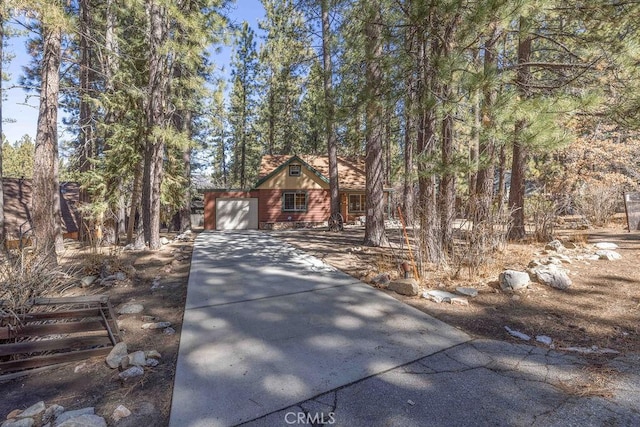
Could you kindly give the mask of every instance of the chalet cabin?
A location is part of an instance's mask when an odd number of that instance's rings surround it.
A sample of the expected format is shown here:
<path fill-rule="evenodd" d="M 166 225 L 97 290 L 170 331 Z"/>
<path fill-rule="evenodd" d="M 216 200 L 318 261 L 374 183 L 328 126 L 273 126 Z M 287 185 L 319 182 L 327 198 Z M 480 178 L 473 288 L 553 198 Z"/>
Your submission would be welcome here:
<path fill-rule="evenodd" d="M 5 233 L 5 244 L 9 247 L 17 247 L 21 238 L 31 236 L 32 222 L 32 183 L 30 179 L 18 178 L 3 178 Z M 64 238 L 78 239 L 79 214 L 77 210 L 77 206 L 79 199 L 79 183 L 65 182 L 60 184 L 61 226 Z"/>
<path fill-rule="evenodd" d="M 258 181 L 251 191 L 215 190 L 205 192 L 205 229 L 212 230 L 285 228 L 319 226 L 325 225 L 330 214 L 329 166 L 327 156 L 295 156 L 276 155 L 262 157 Z M 352 222 L 365 215 L 365 188 L 366 180 L 364 159 L 339 158 L 338 163 L 341 212 L 346 222 Z M 385 190 L 385 204 L 388 205 L 389 190 Z"/>

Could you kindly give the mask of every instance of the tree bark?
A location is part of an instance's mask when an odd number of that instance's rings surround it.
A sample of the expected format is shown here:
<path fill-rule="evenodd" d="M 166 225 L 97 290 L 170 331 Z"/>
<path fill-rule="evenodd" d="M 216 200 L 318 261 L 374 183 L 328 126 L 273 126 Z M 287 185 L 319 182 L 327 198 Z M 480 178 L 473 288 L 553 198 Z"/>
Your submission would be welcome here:
<path fill-rule="evenodd" d="M 523 134 L 528 125 L 525 120 L 520 120 L 515 124 L 513 146 L 513 155 L 511 173 L 511 182 L 509 194 L 509 207 L 511 211 L 512 221 L 512 226 L 509 235 L 510 240 L 521 240 L 526 236 L 524 208 L 525 188 L 525 181 L 527 161 L 527 148 L 523 139 Z M 524 64 L 529 63 L 531 57 L 532 37 L 528 34 L 522 34 L 524 25 L 524 18 L 520 19 L 520 29 L 521 33 L 518 45 L 518 64 L 520 64 L 516 77 L 516 85 L 522 99 L 526 99 L 529 95 L 528 86 L 531 79 L 531 74 L 529 66 Z"/>
<path fill-rule="evenodd" d="M 88 100 L 92 80 L 92 76 L 90 60 L 89 33 L 91 27 L 89 5 L 89 0 L 82 0 L 79 2 L 80 12 L 79 40 L 80 50 L 80 88 L 79 93 L 80 97 L 79 114 L 79 142 L 80 148 L 79 165 L 81 173 L 86 173 L 92 169 L 92 164 L 90 161 L 94 156 L 94 147 L 93 128 L 91 122 L 91 105 Z M 88 241 L 93 237 L 89 219 L 86 214 L 81 216 L 79 231 L 79 237 L 81 241 Z M 91 198 L 86 188 L 80 187 L 79 199 L 81 206 L 88 207 L 91 203 Z"/>
<path fill-rule="evenodd" d="M 171 68 L 167 66 L 166 54 L 162 53 L 162 46 L 166 33 L 166 23 L 165 10 L 154 0 L 149 0 L 148 5 L 150 24 L 150 38 L 149 74 L 147 116 L 147 134 L 144 158 L 143 200 L 143 223 L 145 238 L 148 242 L 150 250 L 156 250 L 161 247 L 160 238 L 160 220 L 161 186 L 163 175 L 163 160 L 165 148 L 164 137 L 159 135 L 166 123 L 165 105 L 167 86 L 167 78 L 166 74 Z"/>
<path fill-rule="evenodd" d="M 330 203 L 330 215 L 340 213 L 339 180 L 338 163 L 338 149 L 334 126 L 334 107 L 332 78 L 333 74 L 331 54 L 331 37 L 329 13 L 329 0 L 321 0 L 322 27 L 323 76 L 325 106 L 325 124 L 327 136 L 327 140 L 329 171 Z"/>
<path fill-rule="evenodd" d="M 4 25 L 4 16 L 0 9 L 0 242 L 5 242 L 4 198 L 3 183 L 3 168 L 2 164 L 3 154 L 3 130 L 2 126 L 3 120 L 2 112 L 3 90 L 3 83 L 2 79 L 3 69 L 3 63 Z M 1 250 L 4 250 L 5 246 L 3 243 Z"/>
<path fill-rule="evenodd" d="M 34 158 L 34 167 L 32 196 L 33 224 L 37 249 L 40 255 L 53 263 L 57 263 L 56 252 L 63 251 L 63 243 L 61 229 L 60 200 L 60 191 L 58 177 L 57 115 L 58 107 L 59 81 L 59 71 L 61 56 L 61 30 L 44 23 L 42 27 L 43 47 L 43 55 L 41 65 L 41 89 Z"/>
<path fill-rule="evenodd" d="M 388 244 L 384 228 L 384 193 L 383 189 L 384 175 L 382 158 L 383 152 L 382 139 L 383 131 L 381 97 L 382 73 L 381 63 L 382 55 L 382 41 L 380 24 L 381 20 L 381 13 L 379 1 L 375 1 L 370 7 L 369 14 L 365 27 L 366 37 L 366 84 L 367 90 L 366 161 L 366 222 L 364 244 L 376 247 Z"/>

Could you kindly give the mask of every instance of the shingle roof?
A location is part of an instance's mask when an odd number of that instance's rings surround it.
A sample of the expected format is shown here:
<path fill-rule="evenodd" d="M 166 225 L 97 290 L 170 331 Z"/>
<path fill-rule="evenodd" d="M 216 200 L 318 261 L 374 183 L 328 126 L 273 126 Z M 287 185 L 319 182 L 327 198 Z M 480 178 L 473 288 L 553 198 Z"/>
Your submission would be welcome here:
<path fill-rule="evenodd" d="M 341 190 L 347 190 L 352 189 L 363 190 L 366 184 L 365 163 L 364 158 L 354 158 L 338 157 L 338 163 L 339 185 Z M 283 164 L 289 161 L 294 156 L 288 155 L 266 155 L 262 157 L 258 180 L 262 180 Z M 300 159 L 321 174 L 325 179 L 329 180 L 329 167 L 328 156 L 308 156 L 298 155 Z"/>

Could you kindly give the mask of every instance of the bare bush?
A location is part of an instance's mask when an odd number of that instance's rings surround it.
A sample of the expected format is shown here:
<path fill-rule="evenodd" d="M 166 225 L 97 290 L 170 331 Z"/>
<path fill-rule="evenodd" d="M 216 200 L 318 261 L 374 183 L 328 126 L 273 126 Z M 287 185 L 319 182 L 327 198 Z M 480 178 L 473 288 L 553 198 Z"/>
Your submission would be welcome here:
<path fill-rule="evenodd" d="M 454 278 L 458 278 L 464 268 L 468 269 L 469 277 L 476 275 L 479 271 L 481 267 L 489 265 L 493 260 L 494 254 L 505 249 L 507 245 L 507 239 L 512 222 L 511 212 L 503 206 L 494 207 L 487 220 L 475 223 L 471 223 L 466 221 L 459 225 L 458 237 L 455 243 L 455 248 L 452 255 L 452 263 L 455 267 L 454 272 Z"/>
<path fill-rule="evenodd" d="M 582 215 L 594 225 L 599 226 L 603 226 L 612 218 L 621 202 L 622 187 L 616 185 L 612 185 L 592 182 L 588 184 L 585 184 L 578 190 L 574 193 L 573 198 L 574 205 L 579 213 Z"/>
<path fill-rule="evenodd" d="M 533 235 L 534 240 L 538 242 L 547 242 L 553 240 L 554 226 L 554 222 L 562 207 L 552 196 L 538 193 L 531 195 L 526 199 L 525 206 L 525 215 L 534 226 Z"/>
<path fill-rule="evenodd" d="M 3 255 L 3 259 L 0 265 L 0 300 L 4 301 L 0 308 L 0 312 L 15 314 L 25 307 L 31 299 L 54 293 L 64 287 L 70 282 L 71 276 L 49 258 L 29 248 L 19 250 L 12 250 Z"/>

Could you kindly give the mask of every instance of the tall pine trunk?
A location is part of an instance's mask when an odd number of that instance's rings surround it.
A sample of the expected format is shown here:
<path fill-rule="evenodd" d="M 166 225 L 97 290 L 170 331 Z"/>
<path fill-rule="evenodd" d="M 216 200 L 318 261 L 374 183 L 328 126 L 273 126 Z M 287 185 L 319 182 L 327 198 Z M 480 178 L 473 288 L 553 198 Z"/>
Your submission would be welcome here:
<path fill-rule="evenodd" d="M 166 19 L 164 9 L 154 0 L 148 0 L 148 6 L 150 25 L 149 42 L 150 48 L 147 117 L 147 132 L 144 159 L 143 186 L 142 190 L 143 198 L 143 220 L 144 234 L 151 250 L 155 250 L 161 248 L 160 237 L 160 229 L 161 187 L 163 176 L 163 160 L 165 148 L 164 138 L 161 134 L 166 123 L 165 105 L 167 86 L 167 73 L 171 69 L 167 66 L 166 55 L 162 51 L 162 47 L 166 33 Z"/>
<path fill-rule="evenodd" d="M 512 219 L 512 227 L 509 234 L 510 240 L 518 240 L 522 239 L 526 236 L 525 223 L 524 203 L 525 193 L 525 183 L 527 160 L 527 148 L 524 139 L 524 133 L 528 125 L 525 120 L 519 120 L 515 125 L 514 133 L 512 167 L 511 170 L 511 182 L 509 194 L 509 207 L 511 211 Z M 518 45 L 518 62 L 519 66 L 516 77 L 516 85 L 522 100 L 528 97 L 531 76 L 529 65 L 522 65 L 529 63 L 531 57 L 532 37 L 528 34 L 523 34 L 524 20 L 522 17 L 520 23 L 520 39 Z"/>
<path fill-rule="evenodd" d="M 59 72 L 61 56 L 61 29 L 52 27 L 50 24 L 42 23 L 43 53 L 41 67 L 41 83 L 40 100 L 35 147 L 32 198 L 33 221 L 34 233 L 39 254 L 53 263 L 57 263 L 56 252 L 63 251 L 63 243 L 61 229 L 60 202 L 60 191 L 58 177 L 57 115 L 58 107 L 59 83 Z"/>
<path fill-rule="evenodd" d="M 3 63 L 4 25 L 4 17 L 0 9 L 0 242 L 5 242 L 4 209 L 3 173 L 2 161 L 3 157 L 3 144 L 2 137 L 3 133 L 2 124 L 2 111 L 3 89 L 2 75 L 3 73 Z M 1 249 L 4 249 L 4 243 Z"/>
<path fill-rule="evenodd" d="M 403 193 L 402 203 L 404 212 L 404 216 L 407 224 L 413 224 L 414 218 L 414 208 L 415 204 L 413 171 L 414 167 L 414 148 L 415 126 L 415 114 L 416 84 L 415 71 L 408 71 L 405 83 L 404 129 L 404 170 Z M 407 53 L 413 54 L 415 47 L 415 35 L 406 35 L 405 41 Z"/>
<path fill-rule="evenodd" d="M 323 81 L 325 104 L 325 124 L 327 135 L 327 141 L 329 172 L 330 202 L 330 215 L 340 213 L 339 180 L 338 166 L 337 143 L 334 127 L 334 114 L 332 77 L 333 73 L 330 47 L 331 45 L 331 38 L 329 12 L 329 0 L 322 0 L 321 2 L 323 69 Z"/>
<path fill-rule="evenodd" d="M 381 102 L 382 96 L 382 70 L 381 66 L 382 52 L 381 16 L 379 0 L 369 6 L 368 20 L 365 24 L 366 42 L 366 88 L 367 92 L 366 105 L 367 122 L 366 127 L 366 222 L 364 244 L 370 246 L 380 246 L 388 243 L 384 228 L 384 193 L 383 189 L 384 175 L 382 156 L 383 156 L 383 148 L 382 139 L 383 135 L 382 110 Z"/>

